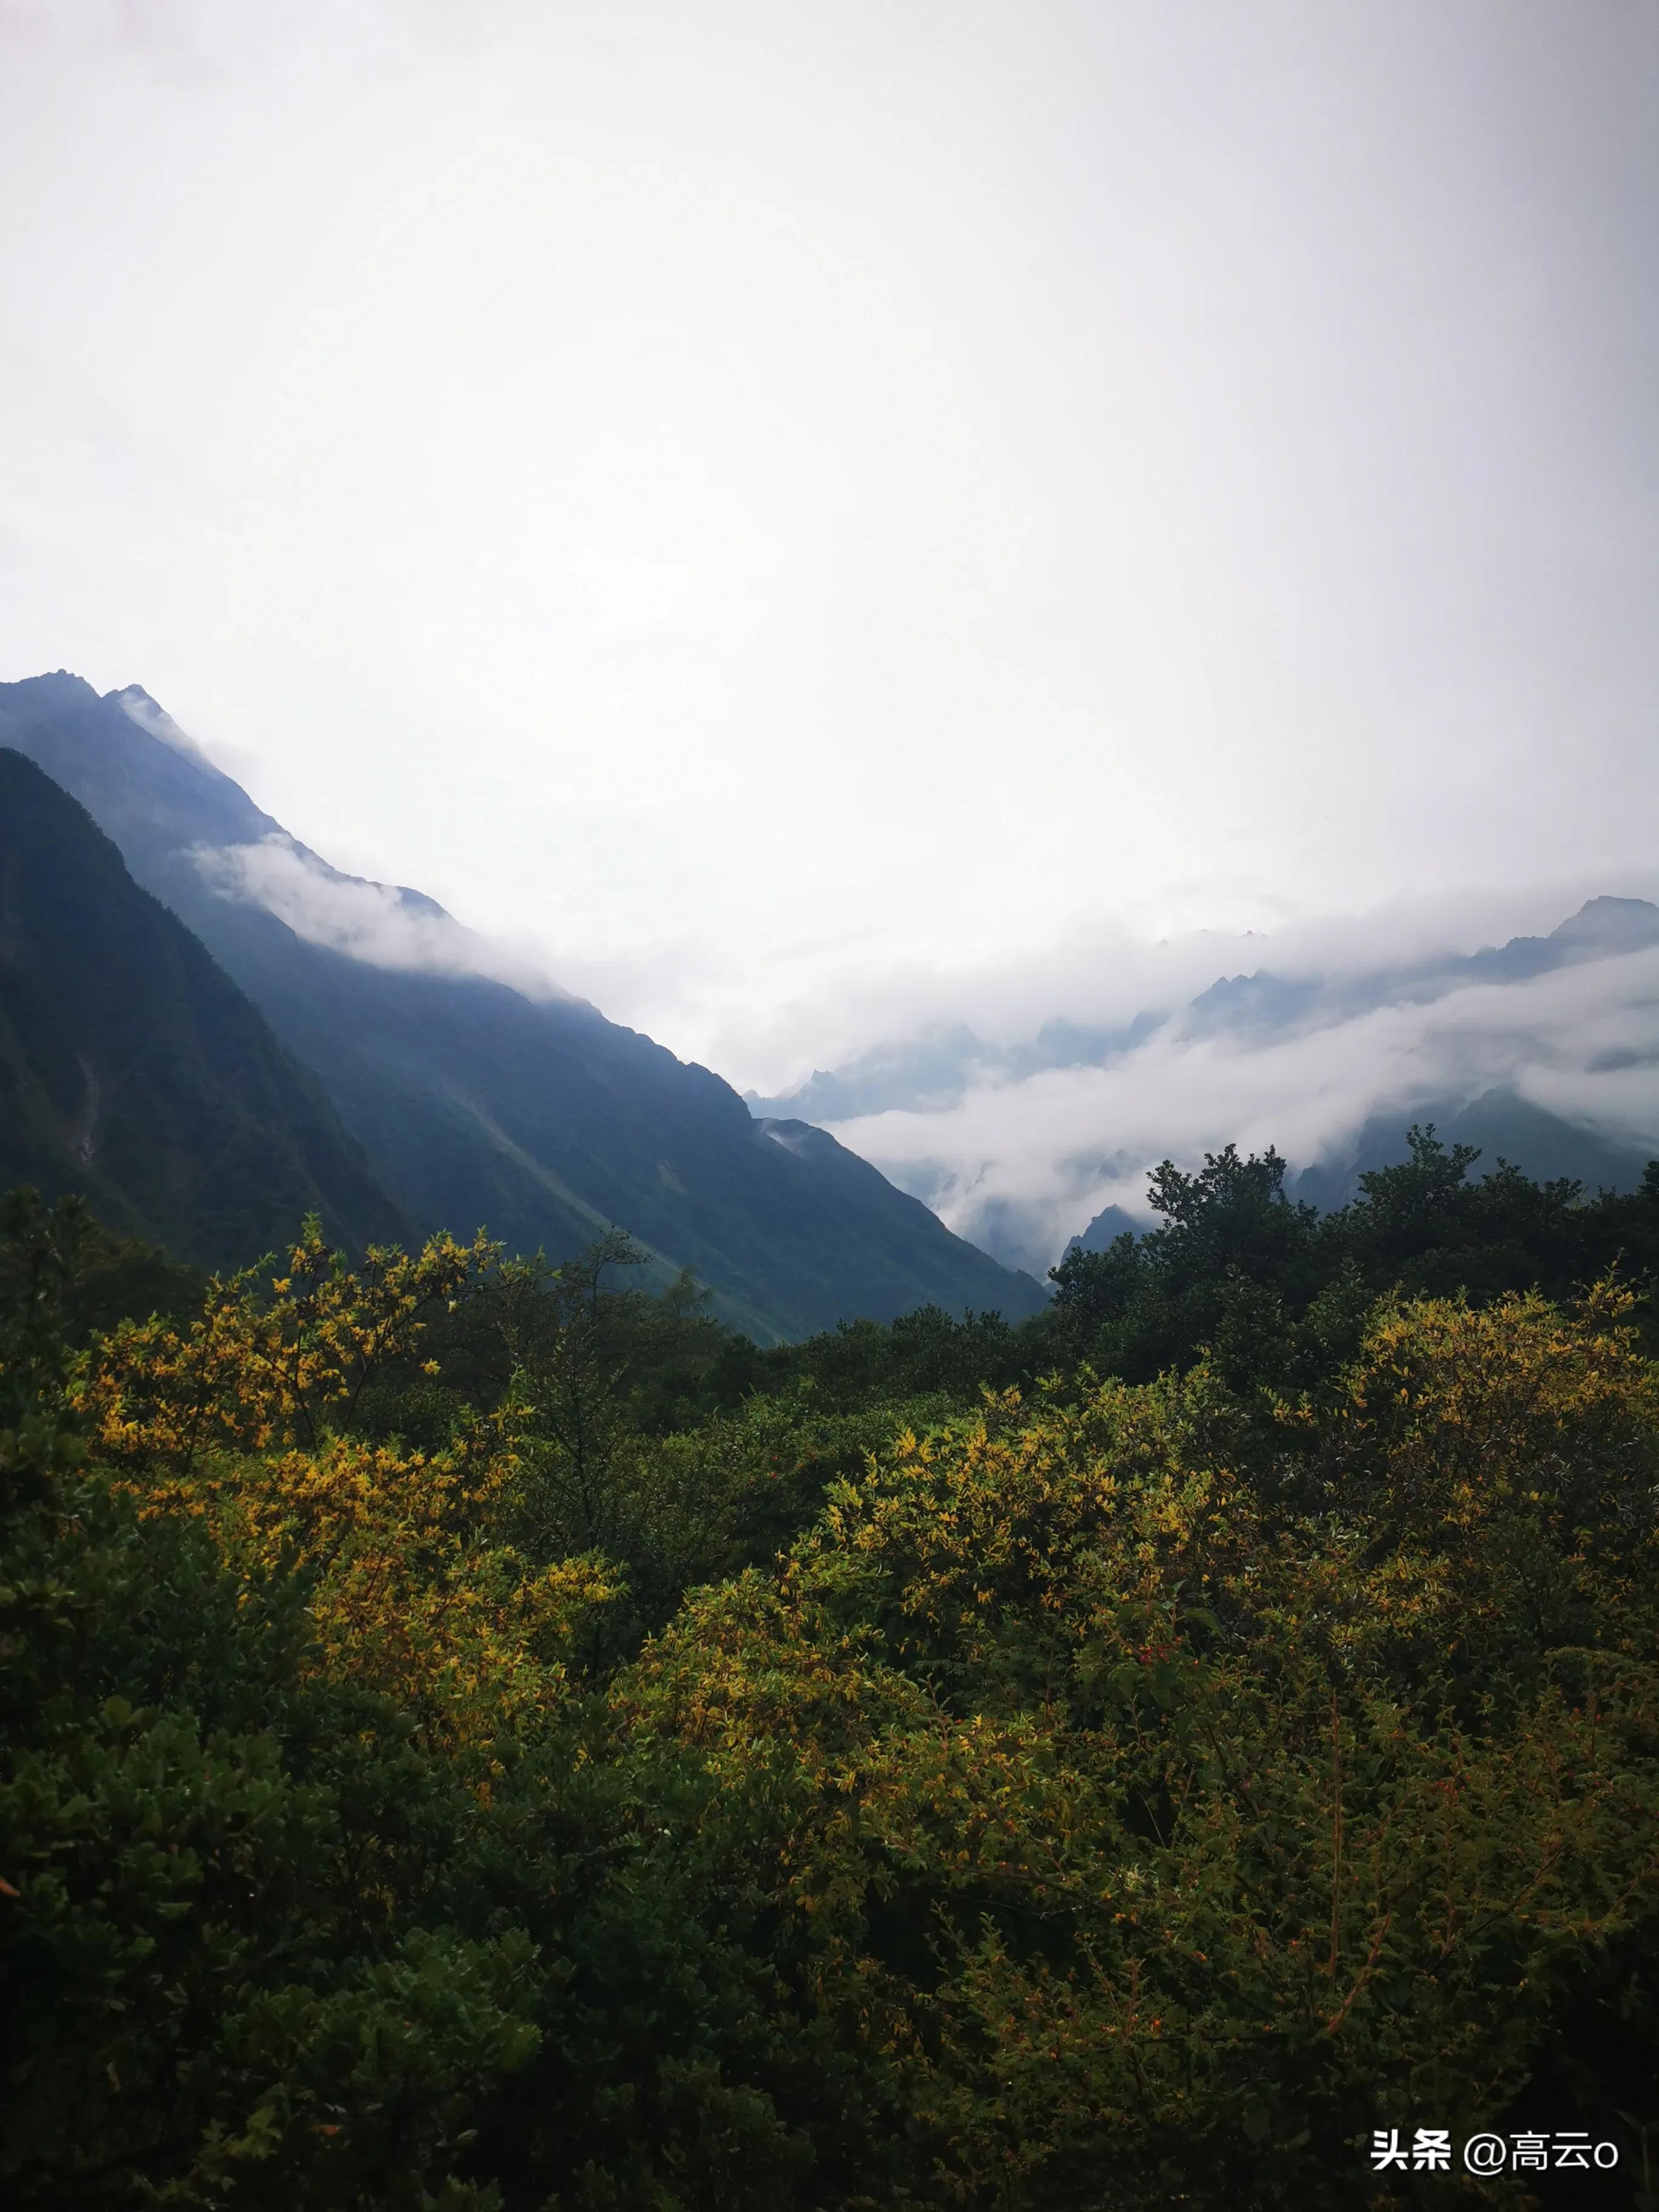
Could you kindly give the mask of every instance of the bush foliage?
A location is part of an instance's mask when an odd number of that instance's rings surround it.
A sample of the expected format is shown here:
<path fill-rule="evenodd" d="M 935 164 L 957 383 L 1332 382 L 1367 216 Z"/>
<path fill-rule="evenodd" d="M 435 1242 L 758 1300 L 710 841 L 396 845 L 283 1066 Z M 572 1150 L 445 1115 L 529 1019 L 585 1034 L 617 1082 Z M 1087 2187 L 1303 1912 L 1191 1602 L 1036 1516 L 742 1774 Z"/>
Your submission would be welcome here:
<path fill-rule="evenodd" d="M 1370 2130 L 1407 2124 L 1583 2127 L 1624 2151 L 1613 2202 L 1638 2202 L 1659 2027 L 1659 1370 L 1646 1354 L 1659 1177 L 1622 1200 L 1468 1171 L 1428 1134 L 1340 1216 L 1287 1205 L 1275 1156 L 1154 1178 L 1163 1230 L 1061 1264 L 1051 1312 L 1021 1328 L 930 1312 L 763 1352 L 710 1322 L 692 1283 L 658 1298 L 627 1288 L 625 1239 L 554 1270 L 447 1238 L 350 1263 L 309 1224 L 283 1267 L 190 1286 L 112 1250 L 75 1206 L 9 1200 L 0 1270 L 0 2185 L 17 2206 L 630 2209 L 1254 2207 L 1452 2201 L 1467 2177 L 1370 2172 Z M 172 1315 L 117 1321 L 97 1304 L 114 1281 L 168 1285 Z M 1529 2202 L 1516 2178 L 1477 2185 L 1486 2202 Z"/>

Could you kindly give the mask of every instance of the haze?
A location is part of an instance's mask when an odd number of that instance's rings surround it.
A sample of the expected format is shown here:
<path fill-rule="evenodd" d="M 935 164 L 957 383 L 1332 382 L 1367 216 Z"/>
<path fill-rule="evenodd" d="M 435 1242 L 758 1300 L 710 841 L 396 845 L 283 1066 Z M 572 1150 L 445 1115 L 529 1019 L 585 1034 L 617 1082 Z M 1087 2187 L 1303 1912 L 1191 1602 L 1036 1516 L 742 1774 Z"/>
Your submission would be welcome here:
<path fill-rule="evenodd" d="M 67 665 L 104 688 L 140 682 L 289 830 L 338 866 L 434 894 L 470 928 L 534 947 L 560 981 L 738 1081 L 773 1090 L 894 1021 L 988 994 L 1011 1020 L 1066 1011 L 1160 936 L 1310 930 L 1383 908 L 1475 937 L 1551 925 L 1590 893 L 1651 890 L 1659 781 L 1659 9 L 1632 0 L 1353 5 L 293 6 L 1 4 L 0 675 Z"/>

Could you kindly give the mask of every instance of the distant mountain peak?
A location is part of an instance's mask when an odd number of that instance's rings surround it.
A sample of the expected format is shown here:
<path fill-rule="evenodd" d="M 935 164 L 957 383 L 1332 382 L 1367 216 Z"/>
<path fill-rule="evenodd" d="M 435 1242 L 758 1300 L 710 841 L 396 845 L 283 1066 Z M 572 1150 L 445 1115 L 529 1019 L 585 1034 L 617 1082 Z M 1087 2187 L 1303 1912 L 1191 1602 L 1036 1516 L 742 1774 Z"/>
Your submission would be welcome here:
<path fill-rule="evenodd" d="M 1659 906 L 1642 898 L 1601 895 L 1586 901 L 1579 909 L 1550 933 L 1551 942 L 1604 952 L 1638 949 L 1659 941 Z"/>

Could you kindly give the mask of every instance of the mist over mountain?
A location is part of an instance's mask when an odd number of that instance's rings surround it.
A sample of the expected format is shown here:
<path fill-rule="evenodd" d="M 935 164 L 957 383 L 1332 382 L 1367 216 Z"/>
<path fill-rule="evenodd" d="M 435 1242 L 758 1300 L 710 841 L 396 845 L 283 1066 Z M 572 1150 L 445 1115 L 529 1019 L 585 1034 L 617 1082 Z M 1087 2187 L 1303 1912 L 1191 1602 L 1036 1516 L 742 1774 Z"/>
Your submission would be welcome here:
<path fill-rule="evenodd" d="M 1145 1011 L 1123 1025 L 1087 1025 L 1060 1018 L 1044 1022 L 1030 1041 L 1002 1045 L 981 1038 L 964 1023 L 928 1024 L 910 1037 L 879 1043 L 834 1071 L 817 1070 L 790 1093 L 769 1099 L 752 1091 L 744 1094 L 756 1115 L 785 1114 L 822 1123 L 893 1111 L 936 1111 L 960 1099 L 969 1090 L 988 1081 L 1017 1081 L 1054 1068 L 1107 1065 L 1156 1031 L 1164 1016 Z"/>
<path fill-rule="evenodd" d="M 1596 896 L 1549 932 L 1472 950 L 1345 957 L 1322 969 L 1308 956 L 1224 975 L 1181 1001 L 1093 1021 L 1056 1018 L 997 1041 L 945 1021 L 877 1045 L 776 1098 L 747 1097 L 561 989 L 537 956 L 479 939 L 422 892 L 347 875 L 290 836 L 136 685 L 104 696 L 64 672 L 0 688 L 0 735 L 71 793 L 116 842 L 135 878 L 188 924 L 324 1090 L 393 1212 L 421 1227 L 487 1225 L 516 1248 L 568 1254 L 615 1222 L 646 1246 L 659 1279 L 688 1266 L 716 1291 L 724 1315 L 762 1337 L 798 1334 L 858 1312 L 882 1318 L 927 1302 L 1029 1313 L 1042 1299 L 1037 1278 L 1074 1238 L 1091 1246 L 1146 1218 L 1146 1170 L 1166 1154 L 1191 1164 L 1229 1141 L 1285 1153 L 1295 1192 L 1328 1207 L 1352 1197 L 1363 1171 L 1401 1158 L 1413 1120 L 1534 1173 L 1626 1188 L 1659 1143 L 1659 908 L 1640 898 Z"/>
<path fill-rule="evenodd" d="M 1229 1141 L 1285 1152 L 1297 1193 L 1328 1207 L 1352 1197 L 1363 1171 L 1404 1158 L 1408 1123 L 1433 1121 L 1445 1135 L 1543 1176 L 1567 1176 L 1595 1187 L 1632 1188 L 1659 1141 L 1659 907 L 1638 897 L 1595 896 L 1552 931 L 1468 951 L 1344 962 L 1322 972 L 1309 962 L 1225 975 L 1186 1001 L 1103 1025 L 1053 1019 L 1014 1042 L 986 1041 L 964 1024 L 940 1024 L 875 1047 L 778 1098 L 750 1097 L 754 1111 L 815 1117 L 971 1238 L 1010 1263 L 1040 1269 L 1075 1237 L 1091 1247 L 1147 1218 L 1146 1170 L 1167 1154 L 1189 1164 Z"/>
<path fill-rule="evenodd" d="M 805 1334 L 859 1314 L 884 1320 L 925 1304 L 1030 1313 L 1045 1293 L 951 1234 L 926 1206 L 816 1133 L 756 1120 L 726 1083 L 563 993 L 533 965 L 479 940 L 422 894 L 344 875 L 298 842 L 199 751 L 148 694 L 134 685 L 101 696 L 78 678 L 63 672 L 0 687 L 0 742 L 26 755 L 76 799 L 114 842 L 136 879 L 189 926 L 319 1084 L 403 1216 L 420 1229 L 486 1227 L 513 1248 L 566 1257 L 616 1224 L 646 1247 L 659 1280 L 689 1267 L 714 1292 L 721 1315 L 763 1340 Z"/>

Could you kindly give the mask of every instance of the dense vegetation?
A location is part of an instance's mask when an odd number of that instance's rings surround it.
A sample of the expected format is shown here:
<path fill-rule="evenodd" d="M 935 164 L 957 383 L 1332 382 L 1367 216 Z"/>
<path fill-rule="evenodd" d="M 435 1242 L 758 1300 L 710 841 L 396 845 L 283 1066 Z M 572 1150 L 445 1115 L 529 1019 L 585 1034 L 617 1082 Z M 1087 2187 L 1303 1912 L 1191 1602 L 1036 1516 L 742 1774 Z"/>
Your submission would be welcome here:
<path fill-rule="evenodd" d="M 1455 2197 L 1464 2177 L 1372 2175 L 1364 2147 L 1378 2125 L 1583 2127 L 1624 2148 L 1602 2201 L 1638 2203 L 1655 2070 L 1659 1919 L 1659 1389 L 1644 1290 L 1659 1253 L 1659 1168 L 1627 1199 L 1486 1176 L 1427 1135 L 1341 1215 L 1289 1206 L 1273 1155 L 1155 1177 L 1162 1230 L 1060 1266 L 1051 1310 L 1018 1327 L 929 1311 L 765 1351 L 720 1328 L 689 1280 L 664 1296 L 630 1290 L 622 1239 L 553 1273 L 447 1239 L 351 1267 L 308 1226 L 283 1273 L 198 1283 L 100 1235 L 74 1206 L 10 1200 L 0 1266 L 0 2185 L 18 2206 L 695 2208 L 1330 2206 Z M 1515 2180 L 1477 2185 L 1486 2201 L 1525 2202 Z"/>

